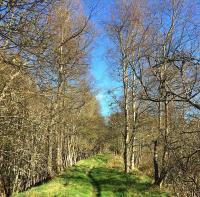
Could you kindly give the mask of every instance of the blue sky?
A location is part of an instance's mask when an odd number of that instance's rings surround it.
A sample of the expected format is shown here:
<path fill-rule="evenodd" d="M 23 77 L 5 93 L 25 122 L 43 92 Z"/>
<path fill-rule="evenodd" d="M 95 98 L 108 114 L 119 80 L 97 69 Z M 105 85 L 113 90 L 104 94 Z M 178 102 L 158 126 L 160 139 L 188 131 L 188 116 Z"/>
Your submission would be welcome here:
<path fill-rule="evenodd" d="M 90 71 L 91 75 L 95 78 L 95 82 L 94 83 L 97 90 L 97 98 L 100 103 L 101 111 L 102 115 L 106 116 L 110 115 L 111 111 L 109 105 L 112 99 L 108 92 L 110 90 L 117 86 L 117 82 L 111 77 L 109 68 L 110 66 L 106 58 L 106 54 L 107 46 L 109 43 L 108 39 L 103 35 L 102 35 L 100 36 L 99 36 L 95 44 L 96 46 L 93 50 L 92 54 L 91 67 Z"/>
<path fill-rule="evenodd" d="M 91 83 L 96 87 L 94 87 L 97 91 L 97 95 L 96 97 L 100 104 L 101 110 L 101 112 L 103 116 L 107 116 L 111 114 L 111 109 L 108 105 L 112 102 L 112 98 L 108 93 L 108 91 L 120 85 L 111 77 L 110 72 L 110 65 L 106 57 L 106 52 L 110 44 L 109 40 L 104 31 L 102 23 L 105 19 L 109 17 L 109 7 L 112 2 L 113 1 L 104 0 L 100 0 L 97 8 L 96 9 L 95 14 L 92 19 L 92 20 L 95 25 L 98 32 L 98 34 L 94 44 L 93 45 L 93 51 L 92 49 L 91 59 L 90 72 L 94 79 L 95 79 L 94 83 Z M 90 0 L 85 0 L 86 4 L 90 4 Z M 95 0 L 91 2 L 94 4 L 98 1 L 96 0 Z"/>

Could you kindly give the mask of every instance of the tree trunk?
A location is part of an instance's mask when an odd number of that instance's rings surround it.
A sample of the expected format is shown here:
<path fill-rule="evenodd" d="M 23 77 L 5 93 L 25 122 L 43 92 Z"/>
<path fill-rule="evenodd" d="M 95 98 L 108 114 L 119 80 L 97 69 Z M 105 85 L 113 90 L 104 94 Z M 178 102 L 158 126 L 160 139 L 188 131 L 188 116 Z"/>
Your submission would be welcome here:
<path fill-rule="evenodd" d="M 130 148 L 130 163 L 129 167 L 130 165 L 130 170 L 132 170 L 135 166 L 135 143 L 134 145 L 135 141 L 135 137 L 133 137 Z"/>
<path fill-rule="evenodd" d="M 130 130 L 129 123 L 130 125 L 129 116 L 129 98 L 128 77 L 128 65 L 123 64 L 123 78 L 124 96 L 124 110 L 125 120 L 124 143 L 124 161 L 125 173 L 128 173 L 129 171 L 129 149 L 130 139 L 129 128 Z"/>
<path fill-rule="evenodd" d="M 159 171 L 158 158 L 158 154 L 157 150 L 158 142 L 156 139 L 154 142 L 153 160 L 154 168 L 154 180 L 155 180 L 154 184 L 157 185 L 159 184 Z"/>
<path fill-rule="evenodd" d="M 53 176 L 53 172 L 52 161 L 53 160 L 52 153 L 52 148 L 53 150 L 52 145 L 52 135 L 51 128 L 48 128 L 48 162 L 47 160 L 48 164 L 47 162 L 48 170 L 48 176 L 51 177 Z"/>
<path fill-rule="evenodd" d="M 132 77 L 132 83 L 131 92 L 132 90 L 131 94 L 132 108 L 132 134 L 131 139 L 132 137 L 131 141 L 130 154 L 130 169 L 134 168 L 135 166 L 135 160 L 136 162 L 135 155 L 136 157 L 135 152 L 135 141 L 136 137 L 135 139 L 136 131 L 136 102 L 135 95 L 136 97 L 135 88 L 135 75 L 133 72 Z"/>

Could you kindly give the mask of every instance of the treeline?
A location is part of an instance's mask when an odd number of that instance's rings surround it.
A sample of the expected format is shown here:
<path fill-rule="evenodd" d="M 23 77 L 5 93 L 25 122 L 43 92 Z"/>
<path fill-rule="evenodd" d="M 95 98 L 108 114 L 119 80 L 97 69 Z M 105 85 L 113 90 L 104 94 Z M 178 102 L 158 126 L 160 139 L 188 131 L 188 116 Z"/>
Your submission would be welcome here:
<path fill-rule="evenodd" d="M 199 15 L 200 7 L 198 1 L 166 0 L 159 1 L 131 0 L 126 1 L 116 1 L 111 7 L 111 17 L 105 23 L 105 28 L 112 43 L 108 56 L 113 70 L 113 74 L 122 86 L 110 92 L 113 97 L 113 107 L 116 112 L 109 119 L 109 124 L 111 131 L 111 144 L 110 149 L 115 152 L 123 155 L 124 159 L 125 172 L 127 173 L 135 166 L 145 171 L 153 177 L 155 185 L 160 187 L 163 183 L 173 190 L 175 196 L 180 196 L 195 197 L 200 196 L 200 116 L 200 30 Z"/>
<path fill-rule="evenodd" d="M 17 192 L 25 190 L 30 187 L 54 176 L 60 172 L 65 168 L 74 164 L 79 160 L 87 157 L 100 151 L 102 147 L 101 134 L 104 130 L 104 119 L 100 116 L 98 103 L 95 96 L 91 91 L 88 82 L 89 77 L 88 72 L 88 66 L 90 46 L 93 39 L 94 32 L 90 20 L 92 13 L 92 8 L 87 16 L 84 14 L 82 5 L 80 1 L 32 0 L 26 1 L 22 0 L 6 1 L 0 1 L 1 12 L 0 19 L 0 196 L 11 196 L 12 192 Z"/>

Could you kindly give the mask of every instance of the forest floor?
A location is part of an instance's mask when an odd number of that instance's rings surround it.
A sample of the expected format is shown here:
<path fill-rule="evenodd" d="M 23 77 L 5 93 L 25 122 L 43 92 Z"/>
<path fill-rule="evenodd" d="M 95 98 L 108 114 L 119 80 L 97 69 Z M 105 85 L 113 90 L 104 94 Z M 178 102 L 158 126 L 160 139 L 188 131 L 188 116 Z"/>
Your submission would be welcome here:
<path fill-rule="evenodd" d="M 97 155 L 88 159 L 80 161 L 78 163 L 61 174 L 48 182 L 36 187 L 34 187 L 25 192 L 13 195 L 15 197 L 68 197 L 168 197 L 167 193 L 159 191 L 159 190 L 152 187 L 152 181 L 149 177 L 142 175 L 142 173 L 138 171 L 134 171 L 126 175 L 122 172 L 123 166 L 122 161 L 120 157 L 109 154 L 100 154 L 102 155 Z"/>

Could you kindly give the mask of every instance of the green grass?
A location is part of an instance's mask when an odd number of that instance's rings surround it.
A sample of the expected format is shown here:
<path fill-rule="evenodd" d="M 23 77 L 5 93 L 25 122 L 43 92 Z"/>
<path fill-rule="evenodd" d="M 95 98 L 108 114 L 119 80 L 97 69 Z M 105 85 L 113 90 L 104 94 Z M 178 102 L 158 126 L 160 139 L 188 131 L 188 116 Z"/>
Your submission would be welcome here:
<path fill-rule="evenodd" d="M 64 173 L 50 181 L 39 186 L 31 188 L 31 189 L 25 192 L 13 195 L 15 197 L 80 197 L 143 197 L 167 197 L 168 195 L 164 192 L 157 190 L 152 187 L 152 180 L 145 176 L 141 175 L 141 173 L 137 171 L 134 171 L 128 174 L 124 174 L 122 170 L 123 168 L 123 164 L 120 158 L 109 154 L 101 154 L 103 155 L 98 155 L 86 160 L 83 160 L 79 162 L 74 166 L 66 170 Z"/>

